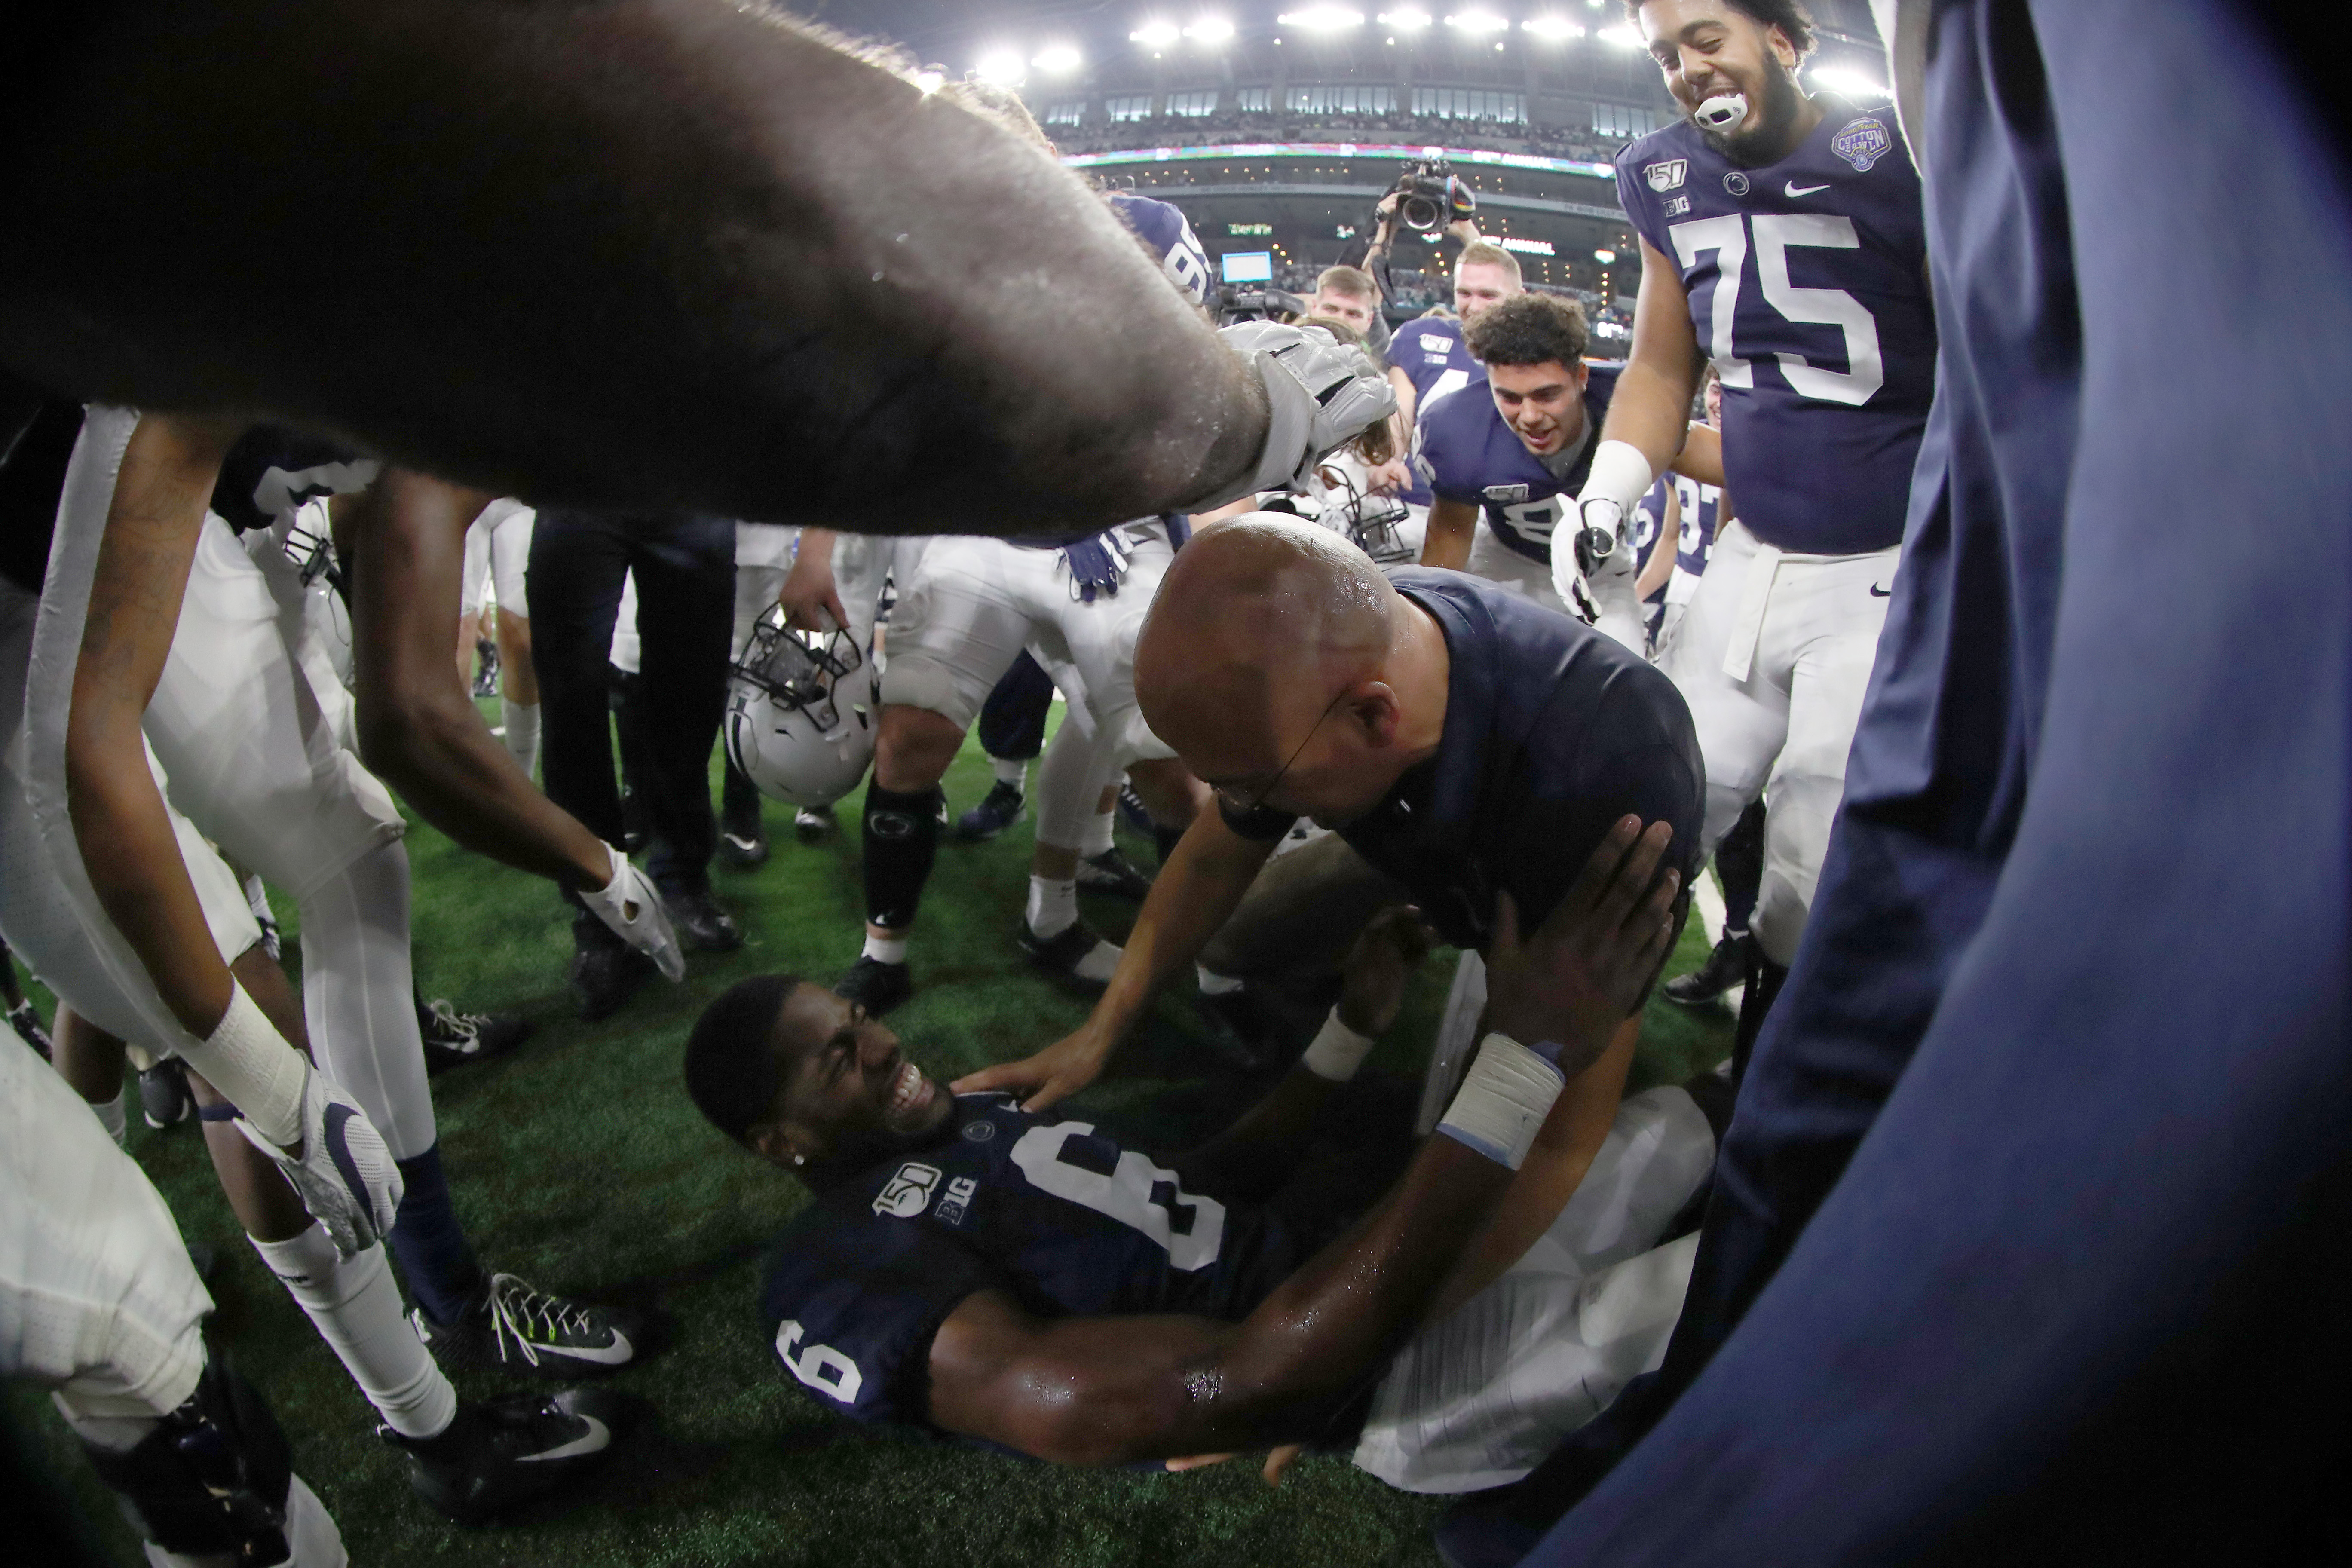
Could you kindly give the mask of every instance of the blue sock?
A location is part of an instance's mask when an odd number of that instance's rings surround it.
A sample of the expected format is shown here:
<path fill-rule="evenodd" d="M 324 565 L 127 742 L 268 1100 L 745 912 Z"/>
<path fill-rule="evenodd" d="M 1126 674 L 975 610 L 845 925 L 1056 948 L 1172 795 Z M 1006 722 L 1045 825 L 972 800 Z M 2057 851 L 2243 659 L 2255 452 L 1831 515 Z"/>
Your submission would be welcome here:
<path fill-rule="evenodd" d="M 457 1320 L 473 1302 L 483 1284 L 483 1274 L 456 1215 L 436 1146 L 414 1158 L 395 1162 L 404 1182 L 404 1194 L 389 1240 L 413 1296 L 432 1321 L 445 1324 Z"/>

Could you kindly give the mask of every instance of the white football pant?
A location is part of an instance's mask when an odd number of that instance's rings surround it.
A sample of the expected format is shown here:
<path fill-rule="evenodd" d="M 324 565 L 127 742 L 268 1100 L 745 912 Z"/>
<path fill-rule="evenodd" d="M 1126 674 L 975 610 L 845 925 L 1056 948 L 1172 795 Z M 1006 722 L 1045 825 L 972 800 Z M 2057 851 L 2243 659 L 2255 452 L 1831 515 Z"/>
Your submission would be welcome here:
<path fill-rule="evenodd" d="M 741 658 L 759 618 L 776 604 L 794 558 L 800 530 L 795 526 L 737 521 L 734 626 L 730 658 Z"/>
<path fill-rule="evenodd" d="M 460 604 L 461 614 L 479 614 L 485 605 L 486 589 L 494 595 L 499 609 L 528 619 L 527 564 L 536 510 L 509 497 L 491 502 L 468 527 L 466 539 Z"/>
<path fill-rule="evenodd" d="M 1751 928 L 1766 958 L 1785 966 L 1798 947 L 1842 795 L 1847 761 L 1885 617 L 1900 548 L 1847 556 L 1793 555 L 1762 544 L 1737 521 L 1723 527 L 1689 605 L 1657 658 L 1690 707 L 1707 773 L 1703 852 L 1709 855 L 1750 802 L 1767 799 L 1764 870 Z"/>
<path fill-rule="evenodd" d="M 1353 1458 L 1356 1465 L 1402 1490 L 1453 1494 L 1504 1485 L 1525 1477 L 1574 1429 L 1605 1409 L 1630 1380 L 1660 1364 L 1682 1307 L 1697 1240 L 1696 1233 L 1661 1247 L 1657 1240 L 1705 1182 L 1716 1152 L 1713 1131 L 1689 1094 L 1662 1087 L 1626 1099 L 1587 1174 L 1546 1233 L 1502 1276 L 1448 1316 L 1418 1331 L 1379 1384 Z"/>

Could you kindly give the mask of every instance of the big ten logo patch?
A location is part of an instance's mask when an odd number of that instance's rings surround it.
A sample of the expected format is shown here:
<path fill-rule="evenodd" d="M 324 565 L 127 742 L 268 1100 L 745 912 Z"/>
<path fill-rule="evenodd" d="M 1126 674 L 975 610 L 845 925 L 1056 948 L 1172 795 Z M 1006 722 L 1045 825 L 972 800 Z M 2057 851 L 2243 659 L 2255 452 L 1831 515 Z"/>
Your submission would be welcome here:
<path fill-rule="evenodd" d="M 949 1184 L 946 1193 L 934 1212 L 934 1218 L 943 1224 L 961 1225 L 966 1216 L 969 1205 L 976 1192 L 977 1181 L 970 1177 L 957 1177 Z"/>

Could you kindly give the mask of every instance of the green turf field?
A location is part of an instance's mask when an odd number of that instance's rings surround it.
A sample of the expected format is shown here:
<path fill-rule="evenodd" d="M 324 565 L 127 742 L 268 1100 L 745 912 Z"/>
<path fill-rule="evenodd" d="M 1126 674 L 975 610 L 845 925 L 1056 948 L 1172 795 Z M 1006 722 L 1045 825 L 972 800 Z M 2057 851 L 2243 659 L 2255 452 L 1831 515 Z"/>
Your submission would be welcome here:
<path fill-rule="evenodd" d="M 789 810 L 769 806 L 773 858 L 755 872 L 714 871 L 748 938 L 740 953 L 691 959 L 685 985 L 655 984 L 610 1020 L 585 1026 L 573 1017 L 563 983 L 569 931 L 551 887 L 464 853 L 421 824 L 411 830 L 416 969 L 428 995 L 532 1018 L 539 1030 L 512 1058 L 436 1079 L 443 1154 L 459 1209 L 486 1263 L 570 1294 L 660 1305 L 675 1327 L 665 1353 L 616 1381 L 655 1412 L 587 1499 L 488 1533 L 455 1528 L 410 1498 L 397 1456 L 373 1439 L 371 1410 L 243 1240 L 191 1126 L 154 1134 L 133 1120 L 131 1149 L 170 1201 L 186 1235 L 217 1250 L 215 1333 L 270 1398 L 293 1438 L 297 1466 L 335 1514 L 354 1563 L 539 1565 L 804 1563 L 846 1568 L 939 1564 L 1178 1565 L 1434 1563 L 1426 1531 L 1438 1501 L 1395 1492 L 1338 1458 L 1307 1459 L 1274 1492 L 1241 1462 L 1188 1474 L 1072 1471 L 859 1428 L 829 1415 L 779 1372 L 760 1334 L 755 1300 L 760 1250 L 801 1200 L 793 1182 L 736 1150 L 698 1118 L 678 1084 L 678 1049 L 699 1007 L 738 978 L 783 969 L 830 982 L 858 952 L 860 914 L 854 795 L 842 810 L 849 833 L 814 847 L 793 842 Z M 940 1079 L 1033 1050 L 1080 1022 L 1085 1005 L 1025 969 L 1013 946 L 1031 840 L 1025 824 L 989 846 L 943 842 L 912 952 L 919 993 L 890 1019 L 916 1059 Z M 1185 1147 L 1248 1103 L 1257 1085 L 1202 1072 L 1183 1007 L 1165 999 L 1150 1029 L 1073 1108 L 1145 1148 Z M 42 1398 L 11 1386 L 5 1406 L 21 1441 L 68 1487 L 105 1552 L 126 1565 L 141 1561 L 136 1546 Z M 1654 1000 L 1633 1088 L 1677 1081 L 1728 1051 L 1729 1015 L 1694 1015 Z M 1398 1027 L 1364 1070 L 1368 1091 L 1408 1095 L 1442 1003 L 1454 954 L 1443 950 L 1426 964 Z M 987 789 L 986 763 L 970 743 L 946 782 L 955 811 Z M 1131 906 L 1089 898 L 1087 916 L 1116 940 Z M 1669 972 L 1696 967 L 1706 949 L 1694 920 Z M 461 1394 L 519 1386 L 467 1374 Z M 1140 865 L 1150 849 L 1121 837 Z"/>

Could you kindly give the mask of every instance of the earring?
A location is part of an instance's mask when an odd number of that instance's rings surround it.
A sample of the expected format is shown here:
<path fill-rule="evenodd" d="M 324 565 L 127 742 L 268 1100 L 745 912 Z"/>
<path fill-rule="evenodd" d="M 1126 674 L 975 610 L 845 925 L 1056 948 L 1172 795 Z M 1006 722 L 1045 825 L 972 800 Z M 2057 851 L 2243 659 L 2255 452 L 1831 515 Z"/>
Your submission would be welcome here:
<path fill-rule="evenodd" d="M 804 1155 L 795 1153 L 793 1162 L 795 1166 L 804 1166 L 806 1163 Z"/>

